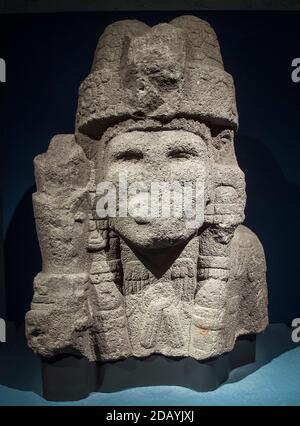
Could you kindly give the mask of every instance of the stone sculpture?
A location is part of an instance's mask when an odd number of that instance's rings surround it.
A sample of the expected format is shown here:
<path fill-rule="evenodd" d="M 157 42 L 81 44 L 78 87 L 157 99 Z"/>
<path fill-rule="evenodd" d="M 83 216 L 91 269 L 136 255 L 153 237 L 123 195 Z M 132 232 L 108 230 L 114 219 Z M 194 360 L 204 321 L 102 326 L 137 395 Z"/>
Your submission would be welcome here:
<path fill-rule="evenodd" d="M 143 357 L 158 353 L 168 356 L 189 356 L 201 361 L 231 351 L 238 335 L 262 332 L 268 324 L 267 305 L 266 268 L 263 249 L 256 235 L 243 225 L 246 195 L 244 176 L 237 163 L 234 148 L 234 136 L 238 123 L 233 79 L 224 69 L 216 34 L 207 22 L 192 16 L 181 16 L 169 22 L 150 27 L 139 21 L 127 20 L 109 25 L 99 40 L 90 74 L 80 86 L 75 135 L 58 135 L 53 138 L 46 153 L 35 157 L 37 191 L 33 196 L 34 212 L 44 268 L 34 279 L 34 298 L 26 319 L 28 343 L 34 351 L 46 357 L 62 354 L 82 355 L 92 361 L 116 360 L 132 356 Z M 187 226 L 184 217 L 98 216 L 97 211 L 97 185 L 101 182 L 110 182 L 118 187 L 120 173 L 126 174 L 129 185 L 137 181 L 152 182 L 199 182 L 203 192 L 202 218 L 197 226 Z M 133 203 L 142 203 L 149 188 L 133 195 Z"/>

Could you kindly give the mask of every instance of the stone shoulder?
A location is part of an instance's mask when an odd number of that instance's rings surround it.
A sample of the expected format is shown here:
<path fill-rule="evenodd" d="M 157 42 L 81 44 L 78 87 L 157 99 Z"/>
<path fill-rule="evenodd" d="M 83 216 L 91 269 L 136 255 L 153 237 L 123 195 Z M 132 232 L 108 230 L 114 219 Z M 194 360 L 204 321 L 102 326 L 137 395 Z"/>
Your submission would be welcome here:
<path fill-rule="evenodd" d="M 264 249 L 257 235 L 247 227 L 243 225 L 239 225 L 236 230 L 233 238 L 231 254 L 232 263 L 231 263 L 235 278 L 243 275 L 247 275 L 249 280 L 253 281 L 266 272 L 266 265 Z"/>

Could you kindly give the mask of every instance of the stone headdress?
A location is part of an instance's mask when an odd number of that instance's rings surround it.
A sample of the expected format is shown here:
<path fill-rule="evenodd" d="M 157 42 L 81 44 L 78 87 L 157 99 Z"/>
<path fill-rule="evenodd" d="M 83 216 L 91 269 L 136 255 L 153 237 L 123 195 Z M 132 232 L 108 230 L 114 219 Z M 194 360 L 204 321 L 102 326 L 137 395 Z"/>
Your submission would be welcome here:
<path fill-rule="evenodd" d="M 150 118 L 165 121 L 180 117 L 203 121 L 222 127 L 235 129 L 238 123 L 233 78 L 225 72 L 216 35 L 208 23 L 198 18 L 189 16 L 181 16 L 168 23 L 164 23 L 151 28 L 139 21 L 119 21 L 107 27 L 98 43 L 91 72 L 80 87 L 77 117 L 78 131 L 98 140 L 107 127 L 128 119 Z"/>

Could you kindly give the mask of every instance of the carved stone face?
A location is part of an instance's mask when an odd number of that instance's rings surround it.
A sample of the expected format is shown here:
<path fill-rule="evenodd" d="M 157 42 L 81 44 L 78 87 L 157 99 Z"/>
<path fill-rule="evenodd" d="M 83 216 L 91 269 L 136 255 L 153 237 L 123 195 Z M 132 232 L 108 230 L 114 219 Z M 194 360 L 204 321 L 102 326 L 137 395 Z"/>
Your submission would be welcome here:
<path fill-rule="evenodd" d="M 118 135 L 111 139 L 106 147 L 105 160 L 104 180 L 113 183 L 117 189 L 117 194 L 124 183 L 124 175 L 126 177 L 128 192 L 127 203 L 129 216 L 110 218 L 110 226 L 124 239 L 129 243 L 144 248 L 161 248 L 186 242 L 191 236 L 195 234 L 203 223 L 204 205 L 203 197 L 208 153 L 205 141 L 199 136 L 185 130 L 163 130 L 159 131 L 132 131 Z M 154 189 L 158 182 L 165 184 L 169 183 L 175 192 L 170 191 L 170 203 L 168 208 L 168 197 L 166 190 L 161 190 L 159 198 L 155 198 Z M 187 181 L 192 189 L 192 210 L 188 207 L 189 194 L 188 189 L 183 190 L 183 186 Z M 154 208 L 160 206 L 159 212 L 150 210 L 152 201 Z M 195 217 L 200 219 L 196 222 L 187 220 Z M 182 208 L 181 213 L 176 208 Z M 186 193 L 187 199 L 183 198 Z"/>

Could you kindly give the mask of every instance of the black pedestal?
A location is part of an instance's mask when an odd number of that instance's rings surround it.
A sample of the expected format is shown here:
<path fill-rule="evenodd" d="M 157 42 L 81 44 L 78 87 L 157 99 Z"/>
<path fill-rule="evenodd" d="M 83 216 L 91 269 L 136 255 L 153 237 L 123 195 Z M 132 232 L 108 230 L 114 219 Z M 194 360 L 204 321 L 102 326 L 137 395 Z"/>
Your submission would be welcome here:
<path fill-rule="evenodd" d="M 63 355 L 51 358 L 42 358 L 42 371 L 43 397 L 48 400 L 57 401 L 66 401 L 79 400 L 87 397 L 89 394 L 97 389 L 97 367 L 95 363 L 89 362 L 86 358 L 69 355 Z"/>
<path fill-rule="evenodd" d="M 87 397 L 92 391 L 111 392 L 138 386 L 173 385 L 188 387 L 200 391 L 210 391 L 215 389 L 227 380 L 230 373 L 233 369 L 255 361 L 256 335 L 247 335 L 238 338 L 232 351 L 215 358 L 204 361 L 197 361 L 192 358 L 171 358 L 160 355 L 155 355 L 142 359 L 131 357 L 127 359 L 113 362 L 97 363 L 91 363 L 85 358 L 68 355 L 50 358 L 42 358 L 43 395 L 45 399 L 56 401 L 78 400 Z"/>

